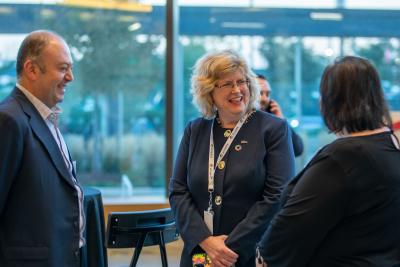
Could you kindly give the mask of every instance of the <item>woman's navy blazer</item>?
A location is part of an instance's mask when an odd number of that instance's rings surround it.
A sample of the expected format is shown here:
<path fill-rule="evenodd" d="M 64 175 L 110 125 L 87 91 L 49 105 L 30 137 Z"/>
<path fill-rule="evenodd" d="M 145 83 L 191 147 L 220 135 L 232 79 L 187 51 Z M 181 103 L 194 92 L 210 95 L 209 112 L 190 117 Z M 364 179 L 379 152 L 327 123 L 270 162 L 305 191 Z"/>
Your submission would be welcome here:
<path fill-rule="evenodd" d="M 216 170 L 214 179 L 215 185 L 213 196 L 214 224 L 214 235 L 228 235 L 226 245 L 240 255 L 236 267 L 245 266 L 254 266 L 255 245 L 267 227 L 270 221 L 279 208 L 281 192 L 284 186 L 294 173 L 294 158 L 290 131 L 286 121 L 261 111 L 255 111 L 239 131 L 223 160 L 226 162 L 225 168 Z M 209 200 L 208 185 L 208 166 L 210 133 L 212 125 L 212 120 L 199 118 L 190 122 L 185 129 L 176 160 L 174 171 L 170 183 L 170 203 L 175 216 L 176 223 L 184 242 L 184 247 L 181 259 L 181 266 L 191 266 L 191 254 L 201 241 L 211 235 L 203 220 L 203 212 L 207 209 Z M 220 151 L 215 151 L 216 159 Z M 223 201 L 214 201 L 218 197 Z"/>

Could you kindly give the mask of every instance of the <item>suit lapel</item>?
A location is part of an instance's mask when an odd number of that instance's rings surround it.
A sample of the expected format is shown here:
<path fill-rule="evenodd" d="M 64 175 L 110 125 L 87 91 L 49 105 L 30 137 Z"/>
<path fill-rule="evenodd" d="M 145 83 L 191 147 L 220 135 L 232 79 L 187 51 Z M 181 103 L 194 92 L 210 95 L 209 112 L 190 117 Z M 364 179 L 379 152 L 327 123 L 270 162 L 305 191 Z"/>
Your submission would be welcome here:
<path fill-rule="evenodd" d="M 74 161 L 73 161 L 71 156 L 70 153 L 70 152 L 67 145 L 66 144 L 68 153 L 69 160 L 71 164 L 72 168 L 72 174 L 75 179 L 76 179 L 76 173 Z"/>
<path fill-rule="evenodd" d="M 45 122 L 42 118 L 39 113 L 33 105 L 19 89 L 15 88 L 12 94 L 21 106 L 26 115 L 29 117 L 29 123 L 31 128 L 33 132 L 36 136 L 38 140 L 42 143 L 44 147 L 47 151 L 54 165 L 63 178 L 65 179 L 67 183 L 74 187 L 74 185 L 69 172 L 66 165 L 59 148 L 54 138 Z"/>

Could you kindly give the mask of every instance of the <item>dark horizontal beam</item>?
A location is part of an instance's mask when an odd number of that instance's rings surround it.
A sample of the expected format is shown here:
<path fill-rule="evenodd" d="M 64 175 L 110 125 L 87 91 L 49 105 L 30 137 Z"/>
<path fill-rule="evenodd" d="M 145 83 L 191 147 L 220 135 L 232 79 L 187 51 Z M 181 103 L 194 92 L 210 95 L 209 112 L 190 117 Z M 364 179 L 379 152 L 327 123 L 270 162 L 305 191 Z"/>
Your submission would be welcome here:
<path fill-rule="evenodd" d="M 228 35 L 271 36 L 325 36 L 330 37 L 334 36 L 343 37 L 400 37 L 400 32 L 397 27 L 400 23 L 400 10 L 367 10 L 345 9 L 298 9 L 276 8 L 216 7 L 194 7 L 186 6 L 180 8 L 180 34 L 190 36 L 203 36 L 208 35 L 223 36 Z M 36 5 L 28 4 L 0 4 L 0 33 L 26 33 L 44 26 L 40 24 L 44 16 L 52 12 L 58 16 L 78 12 L 94 11 L 93 9 L 81 8 L 74 8 L 62 6 L 40 4 Z M 165 34 L 165 6 L 154 6 L 150 13 L 107 10 L 101 10 L 102 14 L 106 14 L 118 16 L 123 15 L 132 15 L 143 25 L 138 32 L 146 34 Z"/>
<path fill-rule="evenodd" d="M 181 9 L 181 21 L 180 30 L 182 35 L 243 35 L 276 36 L 329 36 L 352 37 L 356 36 L 371 37 L 400 37 L 400 32 L 397 25 L 400 25 L 400 11 L 378 10 L 331 9 L 285 9 L 251 8 L 232 8 L 210 7 L 186 7 Z M 322 20 L 323 17 L 328 17 L 329 19 Z"/>

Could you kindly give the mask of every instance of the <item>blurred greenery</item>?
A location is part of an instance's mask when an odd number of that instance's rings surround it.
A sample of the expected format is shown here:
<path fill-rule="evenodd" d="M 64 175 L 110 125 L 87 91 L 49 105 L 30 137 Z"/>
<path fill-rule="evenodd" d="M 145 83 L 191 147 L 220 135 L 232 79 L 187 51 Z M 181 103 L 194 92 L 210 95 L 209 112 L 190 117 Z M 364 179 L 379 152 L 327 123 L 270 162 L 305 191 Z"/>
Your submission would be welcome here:
<path fill-rule="evenodd" d="M 390 108 L 393 110 L 400 110 L 400 46 L 393 41 L 393 39 L 380 39 L 380 41 L 368 45 L 368 46 L 357 49 L 357 53 L 362 56 L 370 60 L 375 66 L 378 70 L 382 82 L 382 86 L 389 104 Z"/>
<path fill-rule="evenodd" d="M 1 61 L 0 59 L 0 100 L 1 100 L 6 97 L 13 88 L 14 87 L 16 82 L 15 65 L 15 61 Z"/>
<path fill-rule="evenodd" d="M 276 99 L 283 109 L 287 117 L 294 117 L 298 116 L 295 106 L 299 100 L 301 104 L 301 115 L 315 116 L 319 116 L 318 101 L 318 92 L 319 81 L 323 70 L 327 63 L 327 58 L 315 54 L 311 49 L 304 47 L 300 39 L 294 38 L 286 38 L 277 37 L 273 38 L 266 38 L 261 47 L 260 51 L 268 63 L 268 67 L 265 72 L 266 76 L 269 81 L 273 91 L 272 97 Z M 295 88 L 295 75 L 296 45 L 299 45 L 301 55 L 301 80 L 302 84 L 301 99 L 299 99 Z"/>
<path fill-rule="evenodd" d="M 71 85 L 73 98 L 63 104 L 68 115 L 64 120 L 66 130 L 69 134 L 83 137 L 78 142 L 79 146 L 73 145 L 72 153 L 77 157 L 78 171 L 95 175 L 102 173 L 115 173 L 118 177 L 126 173 L 133 184 L 152 186 L 163 186 L 165 179 L 163 161 L 164 153 L 162 144 L 155 150 L 153 145 L 163 140 L 164 122 L 164 103 L 153 98 L 164 95 L 165 57 L 164 52 L 160 51 L 160 44 L 165 40 L 164 36 L 149 36 L 136 31 L 130 31 L 128 27 L 137 21 L 134 12 L 117 13 L 110 10 L 69 8 L 65 9 L 65 13 L 47 17 L 41 22 L 44 27 L 55 31 L 65 38 L 70 47 L 74 62 L 75 82 Z M 133 155 L 126 156 L 125 149 L 130 149 Z M 139 139 L 130 144 L 127 140 L 132 138 Z M 152 134 L 152 138 L 148 138 L 148 134 Z"/>
<path fill-rule="evenodd" d="M 190 92 L 191 82 L 191 75 L 195 64 L 198 59 L 206 53 L 206 49 L 204 45 L 204 39 L 194 37 L 189 39 L 189 43 L 183 46 L 183 56 L 184 64 L 183 68 L 184 78 L 184 102 L 188 104 L 185 107 L 184 120 L 188 121 L 195 118 L 201 116 L 198 110 L 192 103 L 192 96 Z"/>

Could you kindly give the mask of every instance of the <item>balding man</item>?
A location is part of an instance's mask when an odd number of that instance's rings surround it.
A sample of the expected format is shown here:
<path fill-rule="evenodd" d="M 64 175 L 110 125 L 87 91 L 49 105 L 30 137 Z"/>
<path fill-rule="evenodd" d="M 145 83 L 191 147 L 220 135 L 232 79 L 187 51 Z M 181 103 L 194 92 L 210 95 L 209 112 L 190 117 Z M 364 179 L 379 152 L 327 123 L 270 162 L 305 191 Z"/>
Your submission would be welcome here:
<path fill-rule="evenodd" d="M 0 105 L 0 267 L 79 267 L 79 249 L 85 242 L 83 237 L 84 219 L 82 208 L 83 193 L 75 178 L 75 169 L 65 142 L 57 127 L 57 120 L 61 111 L 57 104 L 63 101 L 67 86 L 73 79 L 71 54 L 66 42 L 57 34 L 47 31 L 36 31 L 29 34 L 23 41 L 19 49 L 17 59 L 17 84 L 13 91 Z"/>

